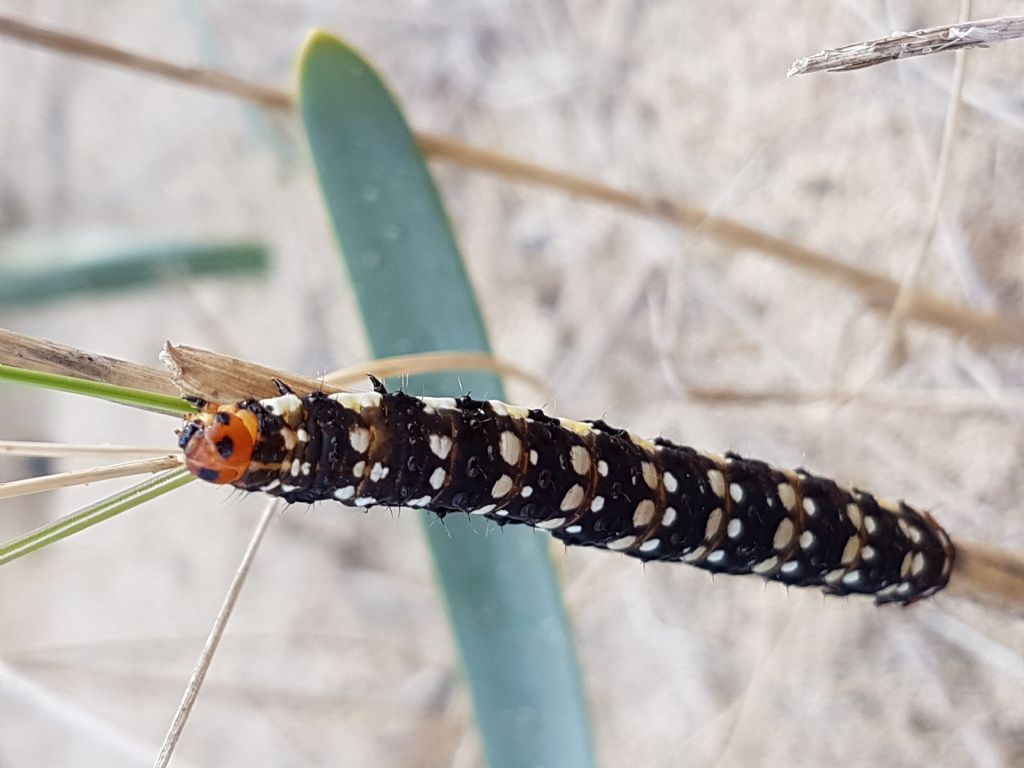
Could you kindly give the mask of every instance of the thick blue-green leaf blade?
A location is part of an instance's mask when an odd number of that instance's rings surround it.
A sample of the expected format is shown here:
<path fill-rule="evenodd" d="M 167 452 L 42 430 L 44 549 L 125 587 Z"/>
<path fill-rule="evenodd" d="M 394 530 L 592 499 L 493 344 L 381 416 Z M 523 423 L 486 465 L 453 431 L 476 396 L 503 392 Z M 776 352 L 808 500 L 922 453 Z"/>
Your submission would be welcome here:
<path fill-rule="evenodd" d="M 0 307 L 39 304 L 75 295 L 122 291 L 145 287 L 172 279 L 189 279 L 205 276 L 266 273 L 268 261 L 267 249 L 263 244 L 252 242 L 180 242 L 158 241 L 136 237 L 83 235 L 74 237 L 33 240 L 17 238 L 0 242 Z"/>
<path fill-rule="evenodd" d="M 356 51 L 325 33 L 313 33 L 300 59 L 299 105 L 325 199 L 367 329 L 373 353 L 378 356 L 442 350 L 489 351 L 478 307 L 439 196 L 403 115 L 379 76 Z M 489 764 L 494 768 L 509 766 L 588 766 L 594 763 L 591 736 L 571 634 L 548 552 L 549 539 L 532 531 L 507 528 L 499 535 L 484 535 L 484 527 L 450 515 L 441 526 L 436 521 L 425 528 L 471 690 Z M 469 390 L 477 399 L 502 397 L 500 382 L 494 376 L 467 372 L 415 377 L 409 387 L 416 394 L 456 395 Z"/>

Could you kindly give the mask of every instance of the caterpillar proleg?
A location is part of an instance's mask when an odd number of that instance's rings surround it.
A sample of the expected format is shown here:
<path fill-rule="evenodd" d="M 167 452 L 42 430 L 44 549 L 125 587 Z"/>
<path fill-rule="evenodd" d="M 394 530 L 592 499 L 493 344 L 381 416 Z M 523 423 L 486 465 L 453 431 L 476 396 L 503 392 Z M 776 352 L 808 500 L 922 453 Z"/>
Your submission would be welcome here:
<path fill-rule="evenodd" d="M 714 572 L 757 575 L 793 586 L 817 586 L 830 595 L 869 594 L 879 603 L 910 603 L 939 591 L 948 581 L 955 555 L 950 538 L 928 513 L 800 470 L 788 471 L 731 453 L 719 456 L 660 439 L 649 441 L 600 421 L 571 421 L 489 399 L 417 397 L 384 389 L 377 381 L 373 392 L 297 396 L 282 385 L 280 397 L 224 405 L 204 404 L 200 416 L 188 418 L 179 438 L 189 469 L 201 479 L 278 496 L 290 502 L 336 500 L 350 506 L 393 505 L 427 509 L 440 516 L 455 512 L 485 516 L 501 524 L 523 524 L 546 530 L 567 544 L 601 547 L 648 561 L 682 561 Z"/>

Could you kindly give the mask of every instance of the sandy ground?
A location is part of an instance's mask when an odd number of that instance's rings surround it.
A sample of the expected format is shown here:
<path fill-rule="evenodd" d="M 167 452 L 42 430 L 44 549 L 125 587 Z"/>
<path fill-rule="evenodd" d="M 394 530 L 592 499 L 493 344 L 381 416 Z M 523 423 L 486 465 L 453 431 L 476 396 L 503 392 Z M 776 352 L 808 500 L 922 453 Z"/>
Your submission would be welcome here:
<path fill-rule="evenodd" d="M 390 78 L 416 126 L 651 193 L 676 196 L 898 279 L 924 239 L 953 61 L 949 55 L 849 74 L 785 80 L 790 61 L 825 47 L 956 19 L 957 3 L 642 2 L 422 2 L 77 2 L 8 0 L 2 10 L 185 63 L 206 63 L 263 82 L 287 85 L 293 56 L 309 27 L 326 26 L 362 46 Z M 801 465 L 927 507 L 956 535 L 1024 551 L 1020 349 L 965 342 L 944 331 L 913 324 L 897 367 L 877 367 L 887 321 L 846 286 L 625 212 L 439 164 L 436 169 L 499 353 L 550 379 L 557 413 L 609 421 L 718 451 L 731 449 L 787 466 Z M 609 553 L 556 551 L 578 642 L 601 766 L 1011 766 L 1024 764 L 1024 626 L 1020 620 L 947 596 L 905 611 L 708 574 L 681 566 L 648 566 Z M 365 349 L 296 122 L 226 98 L 0 41 L 0 225 L 5 235 L 106 232 L 201 238 L 257 237 L 274 249 L 273 279 L 221 281 L 0 313 L 0 325 L 151 364 L 166 337 L 309 373 L 364 358 Z M 325 505 L 290 510 L 274 522 L 177 755 L 180 766 L 476 766 L 481 754 L 415 515 L 361 514 Z M 199 484 L 3 569 L 0 589 L 0 765 L 150 765 L 263 502 Z M 1023 42 L 971 53 L 939 230 L 917 284 L 977 307 L 1024 315 L 1020 179 L 1024 173 Z M 172 444 L 167 420 L 6 385 L 3 438 Z M 92 488 L 2 504 L 3 539 L 104 493 Z M 710 403 L 688 394 L 696 386 L 811 395 L 811 402 Z M 1015 3 L 974 2 L 975 18 L 1017 12 Z M 0 462 L 4 478 L 40 471 L 38 462 Z M 537 394 L 512 387 L 514 397 L 536 406 Z M 851 399 L 812 396 L 835 390 L 854 391 Z"/>

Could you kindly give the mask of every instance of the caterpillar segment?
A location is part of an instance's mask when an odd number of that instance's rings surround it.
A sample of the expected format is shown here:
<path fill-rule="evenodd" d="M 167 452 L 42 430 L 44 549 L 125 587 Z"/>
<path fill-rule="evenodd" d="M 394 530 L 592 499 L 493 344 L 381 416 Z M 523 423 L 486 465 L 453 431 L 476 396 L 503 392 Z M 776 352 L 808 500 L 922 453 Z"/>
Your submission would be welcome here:
<path fill-rule="evenodd" d="M 600 547 L 649 561 L 681 561 L 716 573 L 755 574 L 793 586 L 816 586 L 833 595 L 870 594 L 880 603 L 908 604 L 939 591 L 948 581 L 956 553 L 948 536 L 927 512 L 843 486 L 803 470 L 787 471 L 731 453 L 719 457 L 659 438 L 650 442 L 600 421 L 577 422 L 491 400 L 418 397 L 386 390 L 376 380 L 374 392 L 298 396 L 282 386 L 281 397 L 223 405 L 204 404 L 201 414 L 187 419 L 179 438 L 189 469 L 201 479 L 278 496 L 292 503 L 334 499 L 350 506 L 392 505 L 427 509 L 441 516 L 454 512 L 483 515 L 501 524 L 516 523 L 544 529 L 567 544 Z"/>

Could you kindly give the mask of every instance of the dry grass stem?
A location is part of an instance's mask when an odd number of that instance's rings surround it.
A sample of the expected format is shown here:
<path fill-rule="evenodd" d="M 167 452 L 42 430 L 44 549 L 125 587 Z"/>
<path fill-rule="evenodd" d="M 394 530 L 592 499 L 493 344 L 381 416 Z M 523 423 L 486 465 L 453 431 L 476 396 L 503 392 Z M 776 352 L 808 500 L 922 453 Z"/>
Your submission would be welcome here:
<path fill-rule="evenodd" d="M 1015 614 L 1024 615 L 1024 558 L 1018 553 L 1002 550 L 980 543 L 955 541 L 957 553 L 956 562 L 948 590 L 950 594 L 965 597 L 973 601 Z"/>
<path fill-rule="evenodd" d="M 151 458 L 83 470 L 73 471 L 15 481 L 0 483 L 0 499 L 4 499 L 50 491 L 58 489 L 88 484 L 93 482 L 148 473 L 153 473 L 182 466 L 183 458 L 179 455 L 167 455 L 165 450 L 165 455 L 157 458 Z"/>
<path fill-rule="evenodd" d="M 166 374 L 157 369 L 118 359 L 90 353 L 68 346 L 28 336 L 0 328 L 0 364 L 15 366 L 39 372 L 52 373 L 177 397 L 180 393 Z"/>
<path fill-rule="evenodd" d="M 182 393 L 219 403 L 232 402 L 250 398 L 276 397 L 280 393 L 272 380 L 278 379 L 301 395 L 316 391 L 341 392 L 345 389 L 325 384 L 321 379 L 310 378 L 274 369 L 232 357 L 188 346 L 177 346 L 167 342 L 161 355 L 161 359 L 170 371 L 170 378 L 181 389 Z"/>
<path fill-rule="evenodd" d="M 324 381 L 337 386 L 344 386 L 363 383 L 368 373 L 380 378 L 427 373 L 450 370 L 481 370 L 518 379 L 532 388 L 545 399 L 550 398 L 550 389 L 543 379 L 510 362 L 499 359 L 487 353 L 460 352 L 437 352 L 388 357 L 349 366 L 330 372 L 324 376 Z"/>
<path fill-rule="evenodd" d="M 421 150 L 431 158 L 533 184 L 558 189 L 584 199 L 606 203 L 642 215 L 658 218 L 737 247 L 759 251 L 793 266 L 838 281 L 866 298 L 870 304 L 888 311 L 899 292 L 899 284 L 885 276 L 843 262 L 825 254 L 723 217 L 713 216 L 700 207 L 684 201 L 636 193 L 580 176 L 561 172 L 433 134 L 416 133 Z M 0 34 L 54 50 L 106 62 L 242 98 L 273 109 L 288 109 L 294 104 L 288 93 L 203 68 L 178 66 L 154 58 L 136 54 L 75 35 L 63 33 L 0 15 Z M 1024 345 L 1024 321 L 974 309 L 929 293 L 916 291 L 906 300 L 906 316 L 977 340 Z"/>
<path fill-rule="evenodd" d="M 1003 392 L 993 395 L 974 389 L 866 389 L 843 389 L 818 391 L 778 390 L 746 391 L 723 387 L 688 387 L 685 392 L 690 398 L 711 404 L 763 406 L 799 406 L 823 404 L 878 408 L 926 409 L 938 415 L 944 413 L 957 417 L 969 412 L 1003 418 L 1012 413 L 1024 414 L 1024 391 Z"/>
<path fill-rule="evenodd" d="M 0 455 L 59 458 L 104 455 L 108 456 L 156 458 L 168 455 L 168 447 L 149 447 L 87 444 L 73 444 L 41 442 L 0 440 Z"/>
<path fill-rule="evenodd" d="M 287 110 L 293 106 L 292 98 L 281 90 L 253 83 L 218 71 L 200 67 L 188 67 L 178 65 L 148 56 L 137 54 L 78 35 L 61 32 L 10 17 L 0 15 L 0 34 L 32 44 L 69 54 L 106 62 L 125 68 L 149 73 L 192 86 L 197 86 L 252 101 L 270 109 Z"/>
<path fill-rule="evenodd" d="M 826 49 L 814 55 L 794 61 L 787 73 L 788 77 L 825 71 L 846 71 L 864 68 L 895 60 L 976 47 L 986 47 L 993 44 L 1024 37 L 1024 16 L 1008 16 L 982 20 L 966 21 L 907 32 L 896 32 L 886 37 L 852 44 L 834 49 Z"/>
<path fill-rule="evenodd" d="M 966 62 L 966 49 L 959 49 L 955 55 L 955 66 L 949 94 L 940 147 L 925 226 L 925 230 L 919 245 L 907 263 L 898 293 L 889 316 L 885 340 L 881 346 L 880 364 L 884 369 L 895 363 L 901 346 L 909 301 L 912 297 L 920 270 L 930 251 L 935 235 L 945 195 L 956 132 L 957 121 L 961 105 Z M 961 0 L 960 11 L 960 21 L 965 23 L 969 19 L 972 7 L 972 0 Z M 870 372 L 865 381 L 877 378 L 879 372 Z"/>
<path fill-rule="evenodd" d="M 251 538 L 203 648 L 159 753 L 154 768 L 166 768 L 191 712 L 217 648 L 225 630 L 260 545 L 280 502 L 275 499 L 268 503 L 262 516 Z"/>

